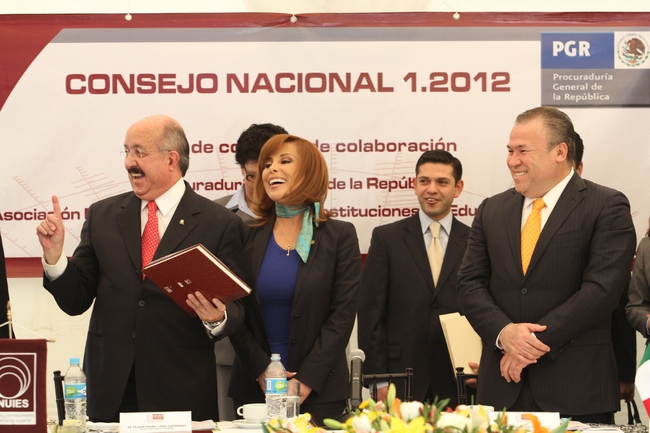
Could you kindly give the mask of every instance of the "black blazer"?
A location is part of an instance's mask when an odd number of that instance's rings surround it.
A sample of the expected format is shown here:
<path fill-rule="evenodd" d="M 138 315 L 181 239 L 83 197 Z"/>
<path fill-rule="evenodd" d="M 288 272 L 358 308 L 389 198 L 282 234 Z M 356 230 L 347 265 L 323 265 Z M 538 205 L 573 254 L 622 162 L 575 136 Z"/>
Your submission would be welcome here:
<path fill-rule="evenodd" d="M 640 333 L 646 339 L 650 337 L 646 330 L 646 325 L 650 311 L 650 237 L 644 237 L 640 242 L 637 250 L 629 290 L 629 302 L 627 305 L 627 319 L 634 329 Z"/>
<path fill-rule="evenodd" d="M 313 389 L 304 404 L 312 404 L 344 400 L 349 397 L 349 373 L 345 351 L 353 328 L 356 313 L 359 281 L 361 272 L 361 260 L 355 228 L 351 223 L 331 219 L 314 228 L 313 241 L 307 263 L 300 262 L 291 315 L 289 358 L 286 362 L 288 372 L 297 372 L 296 378 Z M 257 288 L 254 286 L 254 293 L 244 299 L 246 313 L 245 326 L 230 337 L 237 355 L 233 366 L 229 394 L 234 400 L 245 402 L 264 402 L 264 395 L 257 381 L 270 362 L 270 349 L 261 313 Z M 260 228 L 255 229 L 246 246 L 245 253 L 251 259 L 250 274 L 254 279 L 258 275 L 273 229 L 273 221 Z"/>
<path fill-rule="evenodd" d="M 8 287 L 4 253 L 1 236 L 0 239 L 0 324 L 7 322 L 7 311 L 6 306 L 9 299 Z M 8 338 L 8 327 L 6 325 L 0 328 L 0 338 Z"/>
<path fill-rule="evenodd" d="M 457 399 L 455 376 L 439 319 L 439 315 L 459 311 L 456 278 L 466 247 L 469 228 L 454 217 L 438 283 L 434 285 L 418 214 L 402 220 L 375 228 L 364 267 L 361 288 L 361 300 L 358 313 L 358 330 L 359 346 L 365 353 L 364 374 L 402 373 L 409 367 L 414 369 L 413 398 L 422 402 L 430 388 L 432 396 L 451 399 L 450 405 L 455 408 Z M 398 392 L 402 398 L 403 387 L 397 386 Z"/>
<path fill-rule="evenodd" d="M 52 294 L 63 311 L 71 315 L 81 314 L 94 304 L 89 326 L 83 367 L 87 376 L 88 413 L 91 418 L 106 419 L 114 415 L 118 409 L 132 366 L 135 370 L 139 408 L 143 411 L 166 411 L 191 410 L 194 420 L 218 419 L 215 362 L 212 342 L 200 320 L 187 314 L 162 290 L 149 280 L 141 277 L 141 246 L 140 199 L 130 192 L 96 202 L 90 206 L 80 237 L 80 242 L 63 275 L 52 282 L 44 277 L 44 286 Z M 196 193 L 186 183 L 186 190 L 158 247 L 154 259 L 201 242 L 236 273 L 242 276 L 243 253 L 241 220 L 231 212 Z M 243 308 L 240 303 L 230 303 L 227 308 L 228 317 L 226 333 L 243 322 Z"/>
<path fill-rule="evenodd" d="M 629 267 L 633 256 L 636 237 L 628 201 L 622 193 L 587 181 L 574 174 L 561 195 L 542 231 L 526 275 L 522 273 L 520 249 L 521 216 L 524 197 L 512 189 L 485 200 L 480 206 L 472 226 L 466 254 L 459 273 L 460 304 L 468 319 L 484 342 L 478 384 L 478 403 L 493 405 L 497 409 L 511 406 L 519 394 L 521 383 L 508 383 L 500 376 L 499 363 L 502 356 L 496 345 L 497 335 L 509 323 L 531 322 L 549 326 L 546 331 L 537 333 L 537 337 L 551 348 L 550 352 L 526 369 L 534 400 L 543 410 L 575 415 L 611 412 L 616 411 L 619 405 L 617 375 L 611 336 L 611 316 L 630 277 Z"/>

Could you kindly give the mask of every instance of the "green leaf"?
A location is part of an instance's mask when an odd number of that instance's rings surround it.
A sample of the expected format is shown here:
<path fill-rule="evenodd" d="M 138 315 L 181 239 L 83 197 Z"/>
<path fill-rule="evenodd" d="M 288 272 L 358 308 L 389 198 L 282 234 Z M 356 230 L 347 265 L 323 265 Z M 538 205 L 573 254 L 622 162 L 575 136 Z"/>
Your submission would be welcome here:
<path fill-rule="evenodd" d="M 342 430 L 343 428 L 343 424 L 342 424 L 338 421 L 329 418 L 324 418 L 323 423 L 328 427 L 335 430 Z M 265 431 L 265 433 L 269 433 L 267 432 Z"/>
<path fill-rule="evenodd" d="M 386 402 L 387 408 L 387 412 L 391 413 L 392 411 L 392 406 L 396 396 L 396 389 L 394 383 L 390 383 L 389 388 L 387 394 L 387 398 Z"/>
<path fill-rule="evenodd" d="M 567 428 L 570 421 L 570 418 L 567 418 L 557 427 L 550 432 L 551 433 L 561 433 L 565 432 Z"/>

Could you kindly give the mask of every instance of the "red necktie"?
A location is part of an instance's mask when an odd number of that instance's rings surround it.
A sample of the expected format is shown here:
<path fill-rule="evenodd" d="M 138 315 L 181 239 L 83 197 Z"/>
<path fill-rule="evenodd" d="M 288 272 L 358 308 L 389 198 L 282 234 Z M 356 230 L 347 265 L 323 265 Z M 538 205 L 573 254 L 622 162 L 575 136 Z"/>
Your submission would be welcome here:
<path fill-rule="evenodd" d="M 158 219 L 156 214 L 157 206 L 154 200 L 148 203 L 148 219 L 142 235 L 142 266 L 143 268 L 151 262 L 159 243 L 159 232 Z"/>

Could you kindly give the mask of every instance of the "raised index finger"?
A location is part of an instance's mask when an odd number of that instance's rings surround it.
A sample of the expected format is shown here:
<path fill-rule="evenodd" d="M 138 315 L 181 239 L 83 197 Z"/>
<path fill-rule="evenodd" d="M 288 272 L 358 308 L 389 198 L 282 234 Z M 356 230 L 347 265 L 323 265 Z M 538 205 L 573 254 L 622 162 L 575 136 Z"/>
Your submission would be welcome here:
<path fill-rule="evenodd" d="M 59 219 L 61 219 L 61 214 L 59 201 L 57 196 L 55 195 L 52 196 L 53 211 L 54 215 Z"/>

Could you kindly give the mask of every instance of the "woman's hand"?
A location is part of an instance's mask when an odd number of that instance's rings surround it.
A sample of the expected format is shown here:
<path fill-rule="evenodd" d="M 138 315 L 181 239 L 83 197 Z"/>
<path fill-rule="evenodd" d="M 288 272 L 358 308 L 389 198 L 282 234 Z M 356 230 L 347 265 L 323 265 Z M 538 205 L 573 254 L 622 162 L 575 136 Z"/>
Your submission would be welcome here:
<path fill-rule="evenodd" d="M 259 385 L 263 393 L 267 392 L 266 391 L 266 387 L 265 380 L 266 379 L 265 372 L 263 372 L 257 379 Z"/>
<path fill-rule="evenodd" d="M 306 399 L 308 397 L 312 390 L 313 389 L 301 381 L 300 383 L 300 403 L 302 404 Z M 293 379 L 294 377 L 297 373 L 295 372 L 287 372 L 287 380 Z"/>

